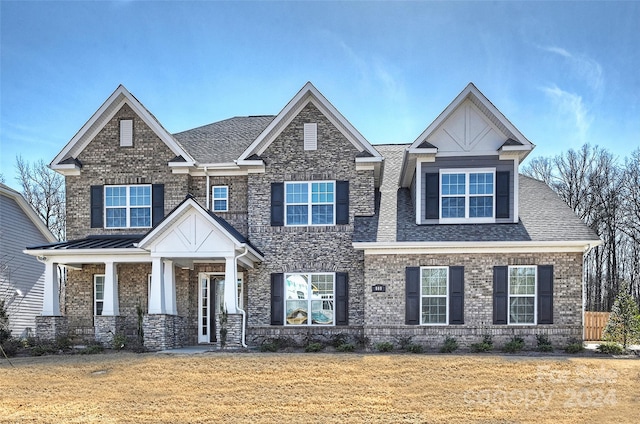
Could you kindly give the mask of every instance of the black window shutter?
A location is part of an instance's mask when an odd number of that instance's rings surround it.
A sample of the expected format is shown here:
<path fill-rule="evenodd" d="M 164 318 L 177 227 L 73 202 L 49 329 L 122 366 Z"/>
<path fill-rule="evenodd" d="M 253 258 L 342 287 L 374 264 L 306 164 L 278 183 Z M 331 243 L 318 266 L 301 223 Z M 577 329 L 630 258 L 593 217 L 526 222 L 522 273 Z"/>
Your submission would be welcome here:
<path fill-rule="evenodd" d="M 406 301 L 405 320 L 405 324 L 410 325 L 416 325 L 420 324 L 420 267 L 406 267 Z"/>
<path fill-rule="evenodd" d="M 538 315 L 537 324 L 553 324 L 553 265 L 540 265 L 538 268 Z"/>
<path fill-rule="evenodd" d="M 284 226 L 284 183 L 271 183 L 271 226 Z"/>
<path fill-rule="evenodd" d="M 155 226 L 163 220 L 164 216 L 164 184 L 153 184 L 152 187 L 152 226 Z"/>
<path fill-rule="evenodd" d="M 464 266 L 451 266 L 449 270 L 449 325 L 459 325 L 464 324 Z"/>
<path fill-rule="evenodd" d="M 509 218 L 510 200 L 510 171 L 500 171 L 496 173 L 496 218 Z"/>
<path fill-rule="evenodd" d="M 338 272 L 336 275 L 335 300 L 335 315 L 336 325 L 348 325 L 348 273 Z"/>
<path fill-rule="evenodd" d="M 104 214 L 103 207 L 104 191 L 102 185 L 95 185 L 90 188 L 91 220 L 91 228 L 103 228 L 103 218 Z"/>
<path fill-rule="evenodd" d="M 284 325 L 284 273 L 271 273 L 271 325 Z"/>
<path fill-rule="evenodd" d="M 425 213 L 426 219 L 439 219 L 439 173 L 426 173 L 425 176 L 426 189 L 425 202 Z"/>
<path fill-rule="evenodd" d="M 344 225 L 349 224 L 349 181 L 336 181 L 336 225 Z"/>
<path fill-rule="evenodd" d="M 508 294 L 508 266 L 494 266 L 493 283 L 493 323 L 497 325 L 503 325 L 507 324 Z"/>

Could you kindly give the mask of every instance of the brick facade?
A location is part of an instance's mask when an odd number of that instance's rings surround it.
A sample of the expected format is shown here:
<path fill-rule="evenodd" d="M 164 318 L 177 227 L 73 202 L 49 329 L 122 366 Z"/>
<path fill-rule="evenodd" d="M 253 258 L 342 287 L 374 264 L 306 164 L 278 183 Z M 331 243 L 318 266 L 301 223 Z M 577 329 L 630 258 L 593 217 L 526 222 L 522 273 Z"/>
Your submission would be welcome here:
<path fill-rule="evenodd" d="M 172 174 L 167 164 L 176 156 L 126 103 L 102 129 L 77 157 L 82 165 L 81 176 L 67 176 L 65 180 L 66 188 L 67 239 L 72 240 L 95 234 L 132 234 L 132 229 L 119 230 L 99 228 L 91 228 L 90 223 L 90 186 L 95 185 L 134 184 L 164 184 L 165 198 L 164 210 L 166 214 L 181 202 L 188 193 L 190 177 L 186 174 Z M 120 119 L 133 119 L 134 138 L 132 147 L 120 147 Z M 138 229 L 136 233 L 143 234 L 149 229 Z"/>
<path fill-rule="evenodd" d="M 438 346 L 446 336 L 455 336 L 462 345 L 478 342 L 484 334 L 492 334 L 496 343 L 504 343 L 515 335 L 523 337 L 529 346 L 535 346 L 535 334 L 548 334 L 552 342 L 560 344 L 566 343 L 570 338 L 582 339 L 582 255 L 578 253 L 538 253 L 534 254 L 462 254 L 440 255 L 365 255 L 365 280 L 367 284 L 365 291 L 365 334 L 373 342 L 392 341 L 401 336 L 413 336 L 415 341 Z M 501 265 L 554 265 L 554 296 L 553 325 L 507 325 L 499 326 L 493 325 L 493 267 Z M 432 326 L 418 325 L 405 325 L 405 269 L 410 266 L 464 266 L 464 325 Z M 386 286 L 386 292 L 371 292 L 373 284 L 382 284 Z"/>
<path fill-rule="evenodd" d="M 362 252 L 353 249 L 352 242 L 354 216 L 373 214 L 374 194 L 373 171 L 356 171 L 355 160 L 358 151 L 330 121 L 312 104 L 308 104 L 290 123 L 261 155 L 267 165 L 265 173 L 249 175 L 248 195 L 249 213 L 249 238 L 256 247 L 265 253 L 265 259 L 259 266 L 248 271 L 248 333 L 252 338 L 280 333 L 282 328 L 270 327 L 270 273 L 303 272 L 347 272 L 349 276 L 349 326 L 361 327 L 364 321 L 363 289 L 364 285 L 363 265 L 364 257 Z M 300 227 L 275 227 L 270 224 L 270 188 L 272 182 L 307 181 L 322 180 L 350 181 L 350 217 L 348 225 Z M 317 150 L 307 151 L 303 150 L 303 125 L 310 122 L 317 122 L 318 134 Z M 298 328 L 298 333 L 306 333 L 308 328 Z"/>
<path fill-rule="evenodd" d="M 440 344 L 446 336 L 454 336 L 463 346 L 475 342 L 488 333 L 495 336 L 496 343 L 502 343 L 515 335 L 523 336 L 529 345 L 534 345 L 535 334 L 546 333 L 556 345 L 582 336 L 582 257 L 580 253 L 484 254 L 372 254 L 353 248 L 355 217 L 375 217 L 367 221 L 375 228 L 380 217 L 402 215 L 402 209 L 390 215 L 376 210 L 375 170 L 357 170 L 356 159 L 364 155 L 344 135 L 343 122 L 337 127 L 315 106 L 323 101 L 315 97 L 294 116 L 280 116 L 287 125 L 268 146 L 256 150 L 264 163 L 264 173 L 255 168 L 231 171 L 227 176 L 203 176 L 203 166 L 173 173 L 168 164 L 176 155 L 126 102 L 75 158 L 82 164 L 79 176 L 66 175 L 67 217 L 67 239 L 72 240 L 94 235 L 146 234 L 149 228 L 119 229 L 91 228 L 91 185 L 164 184 L 164 214 L 169 213 L 189 195 L 208 209 L 206 201 L 212 186 L 228 186 L 229 210 L 215 214 L 228 222 L 262 252 L 264 260 L 238 272 L 243 278 L 243 296 L 248 344 L 256 346 L 273 337 L 289 338 L 300 345 L 310 341 L 328 341 L 337 334 L 347 334 L 353 342 L 368 339 L 373 343 L 411 336 L 418 342 L 432 346 Z M 177 315 L 148 314 L 149 296 L 148 282 L 152 269 L 150 256 L 139 263 L 117 263 L 119 302 L 119 317 L 94 316 L 94 275 L 105 273 L 105 265 L 95 258 L 83 264 L 72 263 L 64 289 L 63 317 L 42 317 L 38 321 L 38 334 L 51 338 L 64 332 L 91 337 L 109 346 L 115 334 L 121 332 L 130 338 L 137 335 L 140 308 L 144 311 L 143 323 L 145 347 L 153 350 L 198 344 L 199 280 L 202 274 L 225 275 L 225 261 L 220 257 L 187 258 L 179 256 L 174 263 Z M 348 324 L 340 326 L 271 326 L 271 274 L 289 272 L 339 272 L 348 274 Z M 554 265 L 554 324 L 529 326 L 492 325 L 493 266 L 514 265 Z M 441 326 L 405 325 L 405 269 L 409 266 L 464 266 L 464 324 Z M 286 227 L 271 225 L 271 183 L 319 181 L 349 181 L 349 222 L 343 225 Z M 237 347 L 242 345 L 243 314 L 229 314 L 227 325 L 227 347 Z M 304 123 L 317 123 L 317 150 L 303 150 Z M 133 147 L 120 147 L 120 123 L 122 119 L 133 119 Z M 402 240 L 396 238 L 397 218 L 385 223 L 389 243 Z M 421 226 L 412 233 L 419 239 L 434 227 Z M 219 316 L 216 316 L 216 336 L 212 343 L 221 344 Z M 371 285 L 385 284 L 386 292 L 372 293 Z M 390 182 L 388 188 L 395 193 L 397 182 Z M 373 241 L 379 229 L 370 228 Z M 413 208 L 404 214 L 415 214 Z M 91 252 L 100 255 L 98 248 Z"/>

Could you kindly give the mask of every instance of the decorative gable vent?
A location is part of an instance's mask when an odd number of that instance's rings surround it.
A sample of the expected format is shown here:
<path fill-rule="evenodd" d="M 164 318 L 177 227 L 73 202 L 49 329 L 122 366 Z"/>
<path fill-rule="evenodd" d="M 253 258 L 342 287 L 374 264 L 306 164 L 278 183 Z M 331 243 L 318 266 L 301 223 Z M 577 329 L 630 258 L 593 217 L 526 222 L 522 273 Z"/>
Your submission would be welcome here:
<path fill-rule="evenodd" d="M 133 120 L 120 120 L 120 147 L 129 147 L 133 146 Z"/>
<path fill-rule="evenodd" d="M 317 123 L 304 123 L 304 151 L 311 150 L 317 150 Z"/>

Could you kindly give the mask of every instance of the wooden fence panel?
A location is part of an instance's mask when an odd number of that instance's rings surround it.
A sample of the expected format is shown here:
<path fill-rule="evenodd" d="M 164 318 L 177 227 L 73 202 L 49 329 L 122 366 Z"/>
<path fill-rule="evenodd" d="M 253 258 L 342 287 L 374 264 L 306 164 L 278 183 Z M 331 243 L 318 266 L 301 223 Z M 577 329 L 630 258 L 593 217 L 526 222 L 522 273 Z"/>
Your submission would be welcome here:
<path fill-rule="evenodd" d="M 584 336 L 586 341 L 599 341 L 603 339 L 603 332 L 605 328 L 609 318 L 610 312 L 592 312 L 588 311 L 585 312 L 584 327 Z"/>

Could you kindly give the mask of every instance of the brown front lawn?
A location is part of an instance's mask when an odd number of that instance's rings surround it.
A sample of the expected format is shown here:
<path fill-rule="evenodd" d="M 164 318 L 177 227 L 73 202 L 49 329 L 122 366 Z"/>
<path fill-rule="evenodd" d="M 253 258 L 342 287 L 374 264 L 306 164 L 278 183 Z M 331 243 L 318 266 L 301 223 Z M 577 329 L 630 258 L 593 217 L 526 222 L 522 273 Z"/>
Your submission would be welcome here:
<path fill-rule="evenodd" d="M 207 423 L 211 422 L 284 423 L 320 422 L 368 423 L 372 422 L 525 423 L 637 422 L 640 402 L 640 359 L 453 355 L 262 353 L 211 353 L 187 356 L 173 355 L 116 353 L 112 354 L 12 358 L 13 368 L 4 358 L 0 360 L 0 422 L 101 423 Z"/>

